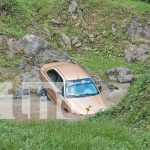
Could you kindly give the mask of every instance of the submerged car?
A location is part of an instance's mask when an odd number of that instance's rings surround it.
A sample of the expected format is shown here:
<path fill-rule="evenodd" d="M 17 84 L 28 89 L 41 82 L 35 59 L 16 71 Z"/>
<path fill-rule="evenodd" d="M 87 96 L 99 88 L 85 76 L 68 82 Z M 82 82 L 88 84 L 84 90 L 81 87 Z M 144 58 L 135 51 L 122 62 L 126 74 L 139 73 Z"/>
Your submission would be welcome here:
<path fill-rule="evenodd" d="M 101 111 L 107 108 L 108 108 L 107 102 L 105 98 L 103 96 L 101 92 L 101 87 L 97 88 L 93 80 L 90 76 L 82 67 L 77 64 L 75 64 L 67 62 L 53 62 L 55 63 L 46 64 L 41 67 L 40 72 L 40 77 L 44 84 L 44 88 L 45 88 L 47 92 L 47 96 L 49 97 L 51 101 L 55 102 L 61 106 L 63 110 L 64 110 L 71 113 L 83 115 L 91 114 L 95 114 L 96 112 Z"/>

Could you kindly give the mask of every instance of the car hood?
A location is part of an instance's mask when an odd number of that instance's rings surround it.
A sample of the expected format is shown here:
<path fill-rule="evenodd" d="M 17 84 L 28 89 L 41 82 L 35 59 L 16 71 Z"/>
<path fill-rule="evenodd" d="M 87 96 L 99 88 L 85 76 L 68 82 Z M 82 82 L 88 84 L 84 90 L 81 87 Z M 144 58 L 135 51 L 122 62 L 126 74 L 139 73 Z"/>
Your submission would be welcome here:
<path fill-rule="evenodd" d="M 92 96 L 77 98 L 75 98 L 67 99 L 67 103 L 70 105 L 72 113 L 85 115 L 94 114 L 98 112 L 99 111 L 106 110 L 104 109 L 108 108 L 108 106 L 107 102 L 105 98 L 101 93 L 100 95 Z"/>

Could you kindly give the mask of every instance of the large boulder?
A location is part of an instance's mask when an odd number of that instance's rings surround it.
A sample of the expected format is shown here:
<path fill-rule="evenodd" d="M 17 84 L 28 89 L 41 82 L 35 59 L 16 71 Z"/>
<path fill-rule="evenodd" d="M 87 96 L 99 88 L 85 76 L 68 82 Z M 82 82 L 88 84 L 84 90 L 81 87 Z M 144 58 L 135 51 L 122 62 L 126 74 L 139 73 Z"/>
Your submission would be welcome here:
<path fill-rule="evenodd" d="M 129 62 L 141 61 L 143 62 L 148 61 L 149 57 L 150 47 L 150 45 L 146 44 L 142 44 L 137 46 L 135 45 L 131 45 L 127 48 L 125 50 L 125 59 Z"/>
<path fill-rule="evenodd" d="M 17 50 L 21 52 L 21 51 L 27 54 L 28 55 L 33 55 L 37 54 L 40 50 L 49 49 L 52 47 L 45 41 L 39 37 L 38 37 L 34 35 L 27 35 L 25 36 L 18 41 L 16 45 Z"/>
<path fill-rule="evenodd" d="M 129 22 L 127 26 L 128 32 L 129 35 L 132 40 L 141 39 L 141 38 L 145 40 L 150 40 L 150 23 L 141 23 L 141 21 L 137 18 L 135 18 L 130 21 L 132 22 Z"/>
<path fill-rule="evenodd" d="M 19 67 L 24 69 L 25 68 L 27 64 L 31 66 L 36 66 L 36 67 L 41 65 L 45 63 L 48 63 L 55 60 L 69 60 L 69 57 L 63 53 L 58 50 L 54 49 L 49 43 L 41 38 L 34 35 L 26 35 L 17 42 L 15 46 L 20 53 L 25 53 L 26 55 L 26 57 L 24 57 L 23 55 L 21 65 L 20 63 Z"/>
<path fill-rule="evenodd" d="M 106 71 L 106 74 L 111 81 L 117 81 L 121 83 L 129 83 L 133 81 L 134 79 L 133 75 L 131 75 L 130 70 L 127 68 L 122 67 L 118 68 L 113 68 Z"/>

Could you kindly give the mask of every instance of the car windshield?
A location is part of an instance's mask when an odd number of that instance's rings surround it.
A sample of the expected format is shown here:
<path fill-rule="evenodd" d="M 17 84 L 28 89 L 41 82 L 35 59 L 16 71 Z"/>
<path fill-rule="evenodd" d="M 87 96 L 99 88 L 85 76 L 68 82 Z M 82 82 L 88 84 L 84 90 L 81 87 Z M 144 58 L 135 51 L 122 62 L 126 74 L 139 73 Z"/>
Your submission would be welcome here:
<path fill-rule="evenodd" d="M 84 78 L 86 79 L 71 80 L 66 82 L 66 86 L 65 93 L 67 94 L 65 94 L 67 98 L 82 97 L 97 95 L 99 94 L 99 92 L 96 87 L 91 78 Z"/>

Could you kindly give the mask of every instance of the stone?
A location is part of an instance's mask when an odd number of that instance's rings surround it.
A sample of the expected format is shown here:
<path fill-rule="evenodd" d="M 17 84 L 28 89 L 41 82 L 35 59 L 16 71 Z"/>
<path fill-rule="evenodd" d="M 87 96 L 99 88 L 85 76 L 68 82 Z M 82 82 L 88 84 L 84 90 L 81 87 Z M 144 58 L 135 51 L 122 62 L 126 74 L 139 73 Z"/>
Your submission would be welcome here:
<path fill-rule="evenodd" d="M 18 51 L 18 52 L 27 54 L 25 56 L 27 57 L 24 57 L 22 62 L 21 62 L 19 67 L 21 68 L 25 68 L 27 66 L 24 64 L 27 64 L 31 66 L 31 67 L 33 66 L 37 67 L 43 64 L 51 62 L 55 60 L 68 60 L 69 58 L 69 57 L 58 50 L 54 49 L 48 42 L 39 37 L 32 35 L 27 35 L 25 36 L 19 40 L 15 46 L 17 47 Z M 66 44 L 71 48 L 71 41 L 67 43 L 67 39 L 70 38 L 64 35 L 63 34 L 63 39 Z"/>
<path fill-rule="evenodd" d="M 117 79 L 118 79 L 118 82 L 123 83 L 128 83 L 132 82 L 133 78 L 134 79 L 133 75 L 120 75 L 122 76 L 119 75 Z"/>
<path fill-rule="evenodd" d="M 114 34 L 117 30 L 116 26 L 113 24 L 112 27 L 112 31 Z"/>
<path fill-rule="evenodd" d="M 133 75 L 131 75 L 131 73 L 129 69 L 128 68 L 120 67 L 118 68 L 113 68 L 106 71 L 106 75 L 108 76 L 109 80 L 113 81 L 117 81 L 121 83 L 128 83 L 132 82 L 133 78 L 134 79 Z"/>
<path fill-rule="evenodd" d="M 65 21 L 62 17 L 58 16 L 60 17 L 54 17 L 56 18 L 52 19 L 52 23 L 55 25 L 59 26 L 63 26 L 65 23 Z"/>
<path fill-rule="evenodd" d="M 50 45 L 46 45 L 45 41 L 42 39 L 36 36 L 32 35 L 27 35 L 25 36 L 18 41 L 20 42 L 17 42 L 16 47 L 18 51 L 22 51 L 28 55 L 34 55 L 44 48 L 47 48 L 45 47 Z"/>
<path fill-rule="evenodd" d="M 116 86 L 112 84 L 110 84 L 106 86 L 112 91 L 114 90 L 118 90 L 120 89 Z"/>
<path fill-rule="evenodd" d="M 89 37 L 90 42 L 94 42 L 95 41 L 94 36 L 95 35 L 90 34 Z"/>
<path fill-rule="evenodd" d="M 113 69 L 110 69 L 106 71 L 106 75 L 111 76 L 112 76 L 116 75 L 117 71 L 116 72 L 116 68 L 111 68 Z"/>
<path fill-rule="evenodd" d="M 120 67 L 121 68 L 116 68 L 116 72 L 117 72 L 119 76 L 125 75 L 129 75 L 130 74 L 130 70 L 128 68 Z"/>
<path fill-rule="evenodd" d="M 143 39 L 150 40 L 150 24 L 148 23 L 144 23 L 146 24 L 141 23 L 141 21 L 137 18 L 135 18 L 131 20 L 127 25 L 127 27 L 128 33 L 131 39 L 134 40 L 142 38 Z"/>
<path fill-rule="evenodd" d="M 78 3 L 74 0 L 72 0 L 69 6 L 68 11 L 72 14 L 79 12 L 78 11 Z"/>
<path fill-rule="evenodd" d="M 126 48 L 124 52 L 125 52 L 125 59 L 129 62 L 133 62 L 140 61 L 144 62 L 147 61 L 148 57 L 149 59 L 149 54 L 148 54 L 150 51 L 150 45 L 146 44 L 142 44 L 138 46 L 135 45 L 131 45 L 127 48 Z"/>
<path fill-rule="evenodd" d="M 27 85 L 28 88 L 30 88 L 31 93 L 36 93 L 38 96 L 40 92 L 43 88 L 43 83 L 40 78 L 39 75 L 39 71 L 38 71 L 39 69 L 37 68 L 35 69 L 33 69 L 29 72 L 27 72 L 21 75 L 20 77 L 20 81 L 25 85 Z"/>
<path fill-rule="evenodd" d="M 79 37 L 72 37 L 71 39 L 72 47 L 78 48 L 82 46 L 82 43 Z"/>
<path fill-rule="evenodd" d="M 23 62 L 19 64 L 18 67 L 20 69 L 26 69 L 26 68 L 28 64 Z"/>
<path fill-rule="evenodd" d="M 79 5 L 80 1 L 78 0 L 71 0 L 68 10 L 68 11 L 71 15 L 74 20 L 76 20 L 78 18 L 79 12 Z"/>
<path fill-rule="evenodd" d="M 65 46 L 69 49 L 71 49 L 71 40 L 67 35 L 63 34 L 62 34 L 61 38 L 64 44 L 64 46 Z"/>

